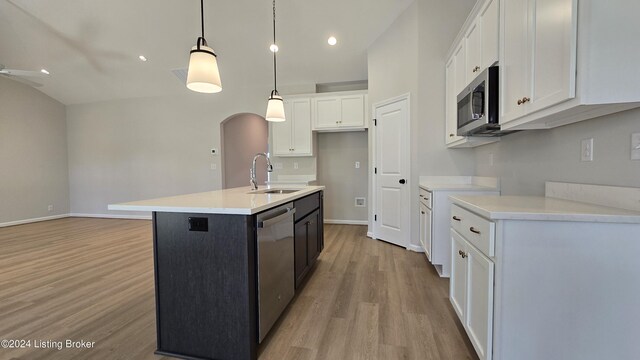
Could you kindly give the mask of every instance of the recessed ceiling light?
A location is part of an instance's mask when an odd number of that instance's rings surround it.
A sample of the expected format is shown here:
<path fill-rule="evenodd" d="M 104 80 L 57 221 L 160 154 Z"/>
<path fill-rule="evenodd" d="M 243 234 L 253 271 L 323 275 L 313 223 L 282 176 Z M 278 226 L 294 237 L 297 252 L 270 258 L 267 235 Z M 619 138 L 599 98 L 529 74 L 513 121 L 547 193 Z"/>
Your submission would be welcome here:
<path fill-rule="evenodd" d="M 279 48 L 276 44 L 271 44 L 270 46 L 270 50 L 275 53 L 276 52 L 278 52 Z"/>
<path fill-rule="evenodd" d="M 335 37 L 331 36 L 327 41 L 329 45 L 333 46 L 337 44 L 337 39 Z"/>
<path fill-rule="evenodd" d="M 139 58 L 141 61 L 146 62 L 147 60 L 147 59 L 144 55 L 140 55 Z"/>
<path fill-rule="evenodd" d="M 48 71 L 45 69 L 41 69 L 40 72 L 46 75 L 49 75 L 50 74 L 49 71 Z"/>

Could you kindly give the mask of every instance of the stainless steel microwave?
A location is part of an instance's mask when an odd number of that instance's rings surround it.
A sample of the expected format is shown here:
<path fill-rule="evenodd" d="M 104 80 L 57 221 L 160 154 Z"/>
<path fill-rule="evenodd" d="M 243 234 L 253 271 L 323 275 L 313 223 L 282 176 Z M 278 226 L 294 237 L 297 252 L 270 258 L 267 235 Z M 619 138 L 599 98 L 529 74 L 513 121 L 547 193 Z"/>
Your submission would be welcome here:
<path fill-rule="evenodd" d="M 460 136 L 500 136 L 511 132 L 501 131 L 499 121 L 499 70 L 498 66 L 493 66 L 486 69 L 473 80 L 457 97 L 457 134 Z"/>

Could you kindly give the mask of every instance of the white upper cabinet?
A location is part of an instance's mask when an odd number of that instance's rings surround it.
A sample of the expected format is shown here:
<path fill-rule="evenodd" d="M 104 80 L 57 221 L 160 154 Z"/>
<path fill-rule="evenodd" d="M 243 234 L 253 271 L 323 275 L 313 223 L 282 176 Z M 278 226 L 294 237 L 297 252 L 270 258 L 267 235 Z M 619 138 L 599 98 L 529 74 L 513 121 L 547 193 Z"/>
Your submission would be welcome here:
<path fill-rule="evenodd" d="M 558 0 L 502 0 L 500 73 L 501 83 L 501 126 L 506 130 L 551 128 L 589 119 L 640 106 L 640 73 L 637 69 L 640 59 L 640 53 L 627 40 L 640 38 L 640 29 L 634 14 L 640 13 L 640 1 Z"/>
<path fill-rule="evenodd" d="M 482 62 L 482 32 L 480 19 L 472 24 L 471 28 L 469 29 L 465 38 L 466 52 L 466 73 L 465 86 L 473 80 L 481 72 L 482 68 L 481 64 Z"/>
<path fill-rule="evenodd" d="M 481 37 L 481 59 L 480 66 L 483 70 L 498 62 L 499 56 L 499 0 L 490 0 L 483 9 L 480 14 L 480 26 L 482 34 Z"/>
<path fill-rule="evenodd" d="M 468 84 L 466 80 L 467 76 L 466 53 L 465 41 L 462 41 L 454 53 L 455 60 L 455 89 L 456 99 L 458 94 L 462 92 L 463 90 Z M 457 104 L 457 98 L 456 101 Z"/>
<path fill-rule="evenodd" d="M 457 97 L 479 74 L 498 60 L 499 36 L 499 0 L 491 0 L 484 2 L 480 1 L 474 9 L 453 46 L 446 64 L 445 115 L 446 126 L 445 141 L 448 148 L 459 148 L 474 147 L 499 141 L 499 137 L 465 137 L 457 135 Z"/>
<path fill-rule="evenodd" d="M 453 56 L 446 65 L 446 90 L 445 88 L 446 96 L 446 130 L 445 140 L 448 145 L 464 138 L 457 135 L 457 101 L 456 64 L 457 57 Z"/>
<path fill-rule="evenodd" d="M 367 127 L 366 117 L 367 95 L 360 93 L 355 94 L 320 96 L 313 98 L 313 111 L 314 117 L 313 126 L 313 130 L 322 131 L 337 131 L 362 130 Z"/>
<path fill-rule="evenodd" d="M 273 153 L 274 156 L 312 156 L 313 154 L 311 123 L 311 98 L 293 98 L 284 100 L 286 122 L 272 122 L 271 125 Z"/>
<path fill-rule="evenodd" d="M 570 99 L 575 96 L 576 42 L 577 16 L 577 0 L 504 0 L 504 25 L 503 58 L 501 62 L 502 96 L 502 116 L 501 123 L 505 124 L 515 119 Z"/>

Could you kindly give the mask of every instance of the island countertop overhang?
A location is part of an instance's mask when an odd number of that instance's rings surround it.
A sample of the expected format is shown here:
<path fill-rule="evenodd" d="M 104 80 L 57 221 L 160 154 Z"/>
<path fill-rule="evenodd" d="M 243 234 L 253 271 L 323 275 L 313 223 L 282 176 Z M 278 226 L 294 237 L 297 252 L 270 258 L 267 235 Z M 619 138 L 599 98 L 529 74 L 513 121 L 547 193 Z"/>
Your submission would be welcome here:
<path fill-rule="evenodd" d="M 107 205 L 109 210 L 185 213 L 219 214 L 242 215 L 252 215 L 295 200 L 325 189 L 325 186 L 313 186 L 295 187 L 273 187 L 269 189 L 294 189 L 297 191 L 286 194 L 276 194 L 252 193 L 251 187 L 243 187 L 197 193 L 137 201 Z M 269 188 L 260 186 L 259 190 L 264 190 Z"/>

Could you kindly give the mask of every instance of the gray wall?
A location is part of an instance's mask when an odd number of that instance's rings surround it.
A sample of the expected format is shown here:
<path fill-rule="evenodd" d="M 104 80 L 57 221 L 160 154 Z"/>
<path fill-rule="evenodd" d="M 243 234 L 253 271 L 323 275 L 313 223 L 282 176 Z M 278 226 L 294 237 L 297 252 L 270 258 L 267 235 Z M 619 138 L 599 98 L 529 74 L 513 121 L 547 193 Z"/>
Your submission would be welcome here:
<path fill-rule="evenodd" d="M 369 97 L 371 105 L 407 93 L 411 93 L 411 165 L 412 173 L 408 184 L 417 184 L 420 175 L 472 175 L 475 169 L 472 153 L 458 150 L 447 150 L 444 141 L 445 82 L 444 71 L 446 54 L 475 1 L 417 0 L 368 48 L 369 80 Z M 418 203 L 411 201 L 411 243 L 418 245 Z M 417 186 L 411 186 L 411 199 L 417 198 Z M 370 215 L 370 230 L 373 216 Z M 374 158 L 371 151 L 370 158 Z"/>
<path fill-rule="evenodd" d="M 317 138 L 318 144 L 318 183 L 326 187 L 324 201 L 324 216 L 326 220 L 344 220 L 367 221 L 368 217 L 367 207 L 355 207 L 355 197 L 368 197 L 368 140 L 366 131 L 361 132 L 323 133 L 319 133 Z M 360 169 L 355 168 L 355 161 L 360 161 Z"/>
<path fill-rule="evenodd" d="M 69 193 L 65 109 L 63 105 L 33 88 L 14 81 L 0 77 L 0 170 L 0 224 L 10 222 L 65 214 L 69 212 Z M 48 211 L 48 205 L 53 205 L 54 211 Z"/>
<path fill-rule="evenodd" d="M 142 213 L 107 211 L 107 204 L 221 189 L 221 157 L 211 155 L 211 147 L 220 148 L 220 123 L 229 116 L 239 113 L 250 113 L 261 114 L 266 107 L 266 99 L 269 89 L 235 88 L 229 85 L 223 92 L 214 95 L 193 93 L 185 88 L 183 97 L 132 99 L 68 106 L 67 113 L 71 212 L 75 214 L 149 215 Z M 216 163 L 217 170 L 211 170 L 211 163 Z"/>
<path fill-rule="evenodd" d="M 499 143 L 479 147 L 475 149 L 476 173 L 481 176 L 495 176 L 501 179 L 502 193 L 506 195 L 520 194 L 525 195 L 544 195 L 544 181 L 554 181 L 640 187 L 640 161 L 630 161 L 631 133 L 640 133 L 640 108 L 549 130 L 525 131 L 503 137 Z M 581 139 L 594 138 L 594 162 L 581 162 Z M 493 166 L 490 160 L 492 153 L 494 160 Z"/>
<path fill-rule="evenodd" d="M 223 184 L 222 188 L 231 188 L 245 186 L 249 186 L 250 170 L 255 153 L 268 152 L 268 123 L 263 117 L 255 114 L 239 114 L 226 119 L 221 125 L 221 147 L 222 151 L 220 155 L 222 159 Z M 258 186 L 264 184 L 267 178 L 266 164 L 266 160 L 261 157 L 256 161 L 256 178 Z"/>

